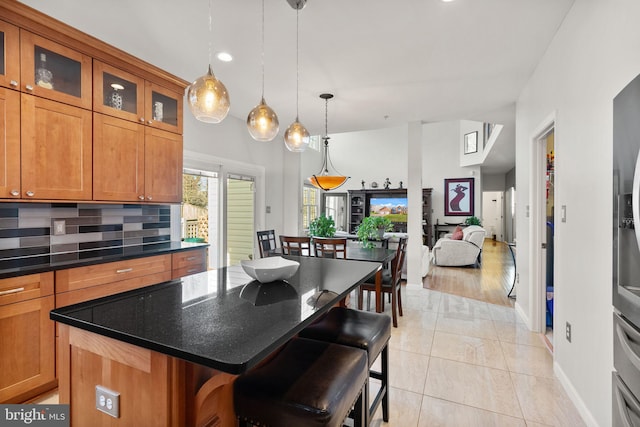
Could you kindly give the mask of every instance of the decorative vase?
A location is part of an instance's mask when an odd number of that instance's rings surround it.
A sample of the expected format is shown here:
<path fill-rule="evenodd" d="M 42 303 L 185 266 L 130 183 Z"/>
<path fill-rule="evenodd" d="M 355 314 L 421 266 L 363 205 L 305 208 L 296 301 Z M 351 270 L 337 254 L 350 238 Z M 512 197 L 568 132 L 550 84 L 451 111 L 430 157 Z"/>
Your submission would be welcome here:
<path fill-rule="evenodd" d="M 47 67 L 47 61 L 45 53 L 40 53 L 40 59 L 38 67 L 36 71 L 35 79 L 38 86 L 49 89 L 53 89 L 53 74 Z"/>
<path fill-rule="evenodd" d="M 122 110 L 123 104 L 123 95 L 118 91 L 124 89 L 124 87 L 120 85 L 116 84 L 112 84 L 112 91 L 109 100 L 109 105 L 113 108 L 118 110 Z"/>

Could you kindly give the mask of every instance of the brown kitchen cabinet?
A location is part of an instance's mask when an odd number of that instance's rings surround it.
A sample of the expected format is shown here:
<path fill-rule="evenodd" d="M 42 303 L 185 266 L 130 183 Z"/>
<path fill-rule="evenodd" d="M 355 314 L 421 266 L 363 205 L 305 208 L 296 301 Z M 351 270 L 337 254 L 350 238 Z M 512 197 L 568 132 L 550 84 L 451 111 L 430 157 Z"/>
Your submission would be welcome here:
<path fill-rule="evenodd" d="M 207 247 L 177 252 L 172 254 L 172 279 L 176 279 L 193 274 L 206 271 L 207 269 Z"/>
<path fill-rule="evenodd" d="M 55 351 L 54 322 L 49 319 L 49 313 L 54 307 L 54 276 L 52 271 L 47 273 L 28 275 L 0 280 L 0 373 L 0 403 L 21 403 L 57 386 L 55 375 Z"/>
<path fill-rule="evenodd" d="M 93 196 L 94 200 L 170 203 L 179 203 L 182 198 L 182 136 L 110 116 L 94 113 L 94 162 L 93 171 L 94 187 Z"/>
<path fill-rule="evenodd" d="M 90 56 L 86 55 L 25 30 L 20 30 L 21 64 L 21 91 L 40 97 L 91 110 L 92 102 L 92 60 Z"/>
<path fill-rule="evenodd" d="M 130 121 L 145 124 L 144 109 L 144 104 L 145 88 L 144 79 L 97 60 L 93 64 L 93 111 Z"/>
<path fill-rule="evenodd" d="M 4 21 L 0 21 L 0 86 L 6 87 L 14 89 L 19 89 L 20 83 L 20 60 L 19 37 L 19 28 Z"/>
<path fill-rule="evenodd" d="M 20 198 L 21 194 L 20 175 L 20 93 L 16 91 L 0 87 L 0 198 Z"/>
<path fill-rule="evenodd" d="M 154 128 L 180 134 L 183 132 L 183 94 L 174 92 L 154 83 L 145 82 L 145 116 L 147 119 L 146 124 Z"/>
<path fill-rule="evenodd" d="M 93 107 L 94 111 L 175 133 L 182 134 L 183 95 L 158 85 L 99 61 L 94 61 L 94 71 L 93 75 L 94 89 Z"/>
<path fill-rule="evenodd" d="M 21 165 L 22 197 L 28 199 L 51 200 L 92 200 L 92 119 L 91 112 L 77 107 L 22 93 L 21 98 L 22 109 L 21 128 Z"/>
<path fill-rule="evenodd" d="M 55 277 L 56 285 L 56 307 L 61 307 L 86 301 L 164 282 L 171 279 L 171 254 L 132 259 L 60 270 L 56 271 Z"/>

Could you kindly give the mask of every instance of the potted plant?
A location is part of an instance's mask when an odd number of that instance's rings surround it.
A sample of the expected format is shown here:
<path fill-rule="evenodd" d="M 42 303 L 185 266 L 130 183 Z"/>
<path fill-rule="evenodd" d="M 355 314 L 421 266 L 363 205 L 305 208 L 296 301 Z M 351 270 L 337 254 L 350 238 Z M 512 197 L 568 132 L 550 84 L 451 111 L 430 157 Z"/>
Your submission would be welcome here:
<path fill-rule="evenodd" d="M 336 230 L 334 221 L 332 217 L 327 217 L 323 214 L 313 220 L 309 225 L 309 233 L 311 237 L 320 237 L 329 238 L 334 237 Z"/>
<path fill-rule="evenodd" d="M 479 218 L 475 217 L 476 216 L 472 216 L 467 218 L 466 217 L 465 224 L 468 225 L 476 225 L 481 226 L 481 222 L 480 222 Z"/>
<path fill-rule="evenodd" d="M 363 247 L 368 248 L 373 247 L 372 240 L 381 240 L 385 232 L 393 230 L 393 225 L 389 218 L 382 216 L 370 216 L 364 218 L 360 225 L 358 227 L 356 232 L 359 240 L 362 242 Z"/>

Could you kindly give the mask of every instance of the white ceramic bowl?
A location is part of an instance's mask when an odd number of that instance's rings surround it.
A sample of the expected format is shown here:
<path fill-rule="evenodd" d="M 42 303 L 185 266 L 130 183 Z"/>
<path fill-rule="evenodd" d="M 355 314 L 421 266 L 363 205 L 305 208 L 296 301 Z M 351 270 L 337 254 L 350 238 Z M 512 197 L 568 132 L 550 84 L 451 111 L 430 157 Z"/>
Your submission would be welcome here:
<path fill-rule="evenodd" d="M 267 257 L 254 260 L 241 260 L 241 266 L 248 275 L 254 279 L 262 283 L 266 283 L 275 281 L 288 279 L 296 273 L 299 267 L 299 263 L 295 261 L 286 259 L 281 257 Z"/>

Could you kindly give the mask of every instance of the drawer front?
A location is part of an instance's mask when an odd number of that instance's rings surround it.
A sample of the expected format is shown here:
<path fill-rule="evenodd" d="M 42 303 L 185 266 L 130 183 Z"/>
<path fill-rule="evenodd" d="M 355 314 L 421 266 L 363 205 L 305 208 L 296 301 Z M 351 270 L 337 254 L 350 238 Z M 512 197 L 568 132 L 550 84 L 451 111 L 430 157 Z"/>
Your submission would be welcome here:
<path fill-rule="evenodd" d="M 171 254 L 157 256 L 147 257 L 128 260 L 62 270 L 56 272 L 56 294 L 65 292 L 88 288 L 95 286 L 138 278 L 149 275 L 158 274 L 171 271 Z"/>
<path fill-rule="evenodd" d="M 172 254 L 172 278 L 177 278 L 205 271 L 207 270 L 207 250 L 204 248 L 202 249 L 180 252 Z"/>
<path fill-rule="evenodd" d="M 135 289 L 160 283 L 171 280 L 171 272 L 167 270 L 163 272 L 142 276 L 84 288 L 68 292 L 56 293 L 56 308 L 87 301 L 103 297 L 108 296 Z"/>
<path fill-rule="evenodd" d="M 26 300 L 52 295 L 54 288 L 54 277 L 53 272 L 48 272 L 44 273 L 9 278 L 0 280 L 0 306 Z"/>
<path fill-rule="evenodd" d="M 613 407 L 612 409 L 613 427 L 640 427 L 640 403 L 635 395 L 634 396 L 626 385 L 614 371 L 612 377 Z"/>

